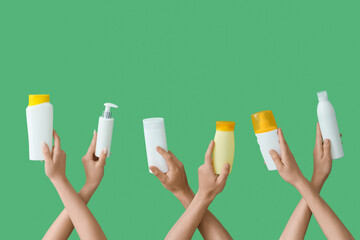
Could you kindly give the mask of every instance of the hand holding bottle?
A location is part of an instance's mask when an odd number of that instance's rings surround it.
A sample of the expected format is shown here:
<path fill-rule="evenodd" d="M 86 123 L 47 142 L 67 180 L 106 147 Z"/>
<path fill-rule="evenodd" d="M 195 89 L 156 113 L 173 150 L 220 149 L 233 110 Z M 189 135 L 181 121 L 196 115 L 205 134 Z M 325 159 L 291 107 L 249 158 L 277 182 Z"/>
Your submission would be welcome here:
<path fill-rule="evenodd" d="M 86 184 L 93 187 L 97 188 L 99 185 L 104 175 L 104 166 L 106 163 L 107 152 L 108 152 L 107 148 L 102 149 L 102 150 L 101 154 L 99 158 L 95 156 L 96 145 L 97 139 L 97 134 L 95 130 L 94 131 L 94 135 L 92 141 L 86 154 L 82 157 L 82 161 L 84 168 L 86 176 Z"/>
<path fill-rule="evenodd" d="M 230 170 L 230 164 L 225 164 L 220 174 L 221 175 L 216 175 L 214 171 L 213 164 L 213 159 L 212 155 L 215 144 L 215 142 L 211 141 L 205 155 L 205 163 L 199 167 L 198 171 L 199 179 L 199 188 L 198 193 L 208 196 L 212 199 L 224 189 Z"/>
<path fill-rule="evenodd" d="M 45 172 L 51 181 L 59 179 L 63 179 L 66 178 L 65 172 L 66 164 L 66 154 L 61 148 L 60 143 L 60 139 L 58 135 L 54 129 L 53 133 L 54 141 L 54 146 L 51 154 L 50 150 L 48 146 L 45 142 L 42 142 L 42 148 L 44 156 L 45 162 Z"/>
<path fill-rule="evenodd" d="M 166 173 L 164 173 L 155 166 L 150 166 L 150 168 L 153 173 L 160 181 L 164 187 L 178 197 L 185 194 L 192 192 L 188 183 L 184 167 L 182 162 L 178 160 L 174 154 L 170 151 L 166 151 L 160 147 L 155 148 L 162 156 L 165 160 L 170 170 Z"/>
<path fill-rule="evenodd" d="M 293 185 L 294 186 L 300 181 L 305 178 L 304 177 L 296 162 L 294 157 L 290 150 L 288 145 L 284 138 L 283 133 L 281 128 L 279 128 L 278 132 L 281 152 L 282 156 L 280 157 L 276 151 L 272 150 L 270 150 L 270 154 L 276 166 L 281 177 L 287 182 Z"/>

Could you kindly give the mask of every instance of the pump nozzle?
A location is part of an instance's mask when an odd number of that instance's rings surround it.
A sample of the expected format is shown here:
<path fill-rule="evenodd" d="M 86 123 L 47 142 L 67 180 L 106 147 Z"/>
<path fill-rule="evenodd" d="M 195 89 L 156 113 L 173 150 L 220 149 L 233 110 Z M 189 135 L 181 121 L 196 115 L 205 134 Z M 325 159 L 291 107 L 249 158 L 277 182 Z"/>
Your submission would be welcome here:
<path fill-rule="evenodd" d="M 112 103 L 105 103 L 104 105 L 105 107 L 105 111 L 103 113 L 103 117 L 106 118 L 111 118 L 111 113 L 110 109 L 111 107 L 116 108 L 118 108 L 118 106 Z"/>

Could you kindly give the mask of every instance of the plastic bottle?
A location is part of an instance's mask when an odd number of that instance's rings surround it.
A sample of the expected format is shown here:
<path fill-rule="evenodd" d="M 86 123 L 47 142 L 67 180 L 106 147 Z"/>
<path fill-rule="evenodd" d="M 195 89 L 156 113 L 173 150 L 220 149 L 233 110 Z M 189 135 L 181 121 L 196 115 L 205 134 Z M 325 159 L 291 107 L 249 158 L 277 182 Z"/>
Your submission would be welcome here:
<path fill-rule="evenodd" d="M 216 131 L 214 139 L 215 143 L 213 154 L 213 162 L 214 170 L 216 174 L 220 174 L 224 165 L 229 162 L 230 166 L 230 174 L 232 169 L 234 157 L 235 147 L 234 136 L 234 132 L 235 122 L 229 121 L 216 121 Z"/>
<path fill-rule="evenodd" d="M 165 131 L 164 118 L 146 118 L 148 119 L 143 119 L 143 123 L 145 139 L 146 148 L 148 163 L 148 167 L 153 166 L 157 167 L 161 171 L 164 173 L 168 172 L 168 166 L 165 159 L 157 152 L 156 147 L 159 146 L 167 151 L 167 146 L 166 135 Z M 152 173 L 152 172 L 149 168 L 149 172 Z"/>
<path fill-rule="evenodd" d="M 256 137 L 257 137 L 257 141 L 260 147 L 260 150 L 266 165 L 269 171 L 278 170 L 270 155 L 269 151 L 274 150 L 281 156 L 277 125 L 274 117 L 272 111 L 268 110 L 267 111 L 263 111 L 256 113 L 251 116 L 254 129 Z"/>
<path fill-rule="evenodd" d="M 331 143 L 331 153 L 332 159 L 338 159 L 343 157 L 344 155 L 343 147 L 341 139 L 337 121 L 335 111 L 331 103 L 329 102 L 327 93 L 326 91 L 322 91 L 317 93 L 318 98 L 319 102 L 317 108 L 317 114 L 320 127 L 323 140 L 329 139 Z"/>
<path fill-rule="evenodd" d="M 52 150 L 53 126 L 53 107 L 50 101 L 49 95 L 29 95 L 29 104 L 26 110 L 27 126 L 28 130 L 29 148 L 29 156 L 30 160 L 44 160 L 43 151 L 42 153 L 41 143 L 45 142 L 48 146 L 51 152 Z"/>
<path fill-rule="evenodd" d="M 95 155 L 98 157 L 100 156 L 103 149 L 107 147 L 107 157 L 111 156 L 110 155 L 110 151 L 112 138 L 113 131 L 114 119 L 110 117 L 112 116 L 110 109 L 111 107 L 116 108 L 118 108 L 118 106 L 114 104 L 110 103 L 106 103 L 104 104 L 105 108 L 105 111 L 104 111 L 102 116 L 99 117 L 98 127 L 97 138 Z"/>

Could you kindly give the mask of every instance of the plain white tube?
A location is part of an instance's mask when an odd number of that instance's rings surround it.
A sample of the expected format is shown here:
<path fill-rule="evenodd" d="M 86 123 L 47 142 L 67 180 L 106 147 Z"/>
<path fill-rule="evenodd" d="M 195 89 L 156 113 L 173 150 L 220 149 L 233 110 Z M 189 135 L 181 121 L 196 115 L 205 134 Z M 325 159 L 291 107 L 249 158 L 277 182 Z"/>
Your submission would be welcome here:
<path fill-rule="evenodd" d="M 30 160 L 44 160 L 43 151 L 42 153 L 41 143 L 44 141 L 48 146 L 51 152 L 52 151 L 53 141 L 52 142 L 53 136 L 53 107 L 51 103 L 47 102 L 36 105 L 26 107 L 26 113 L 28 133 L 29 145 L 29 156 Z"/>
<path fill-rule="evenodd" d="M 148 162 L 148 166 L 155 166 L 164 173 L 168 172 L 168 166 L 164 158 L 157 152 L 156 147 L 159 146 L 167 151 L 167 145 L 165 129 L 164 120 L 163 118 L 149 118 L 143 120 L 144 133 L 145 137 L 145 142 Z M 149 168 L 149 172 L 152 173 L 152 172 Z"/>
<path fill-rule="evenodd" d="M 260 147 L 261 152 L 267 167 L 269 171 L 277 170 L 277 168 L 271 157 L 269 153 L 270 150 L 274 150 L 281 156 L 280 146 L 279 142 L 278 133 L 277 135 L 278 130 L 277 129 L 272 131 L 256 134 L 255 134 L 257 138 L 257 141 Z"/>
<path fill-rule="evenodd" d="M 329 139 L 331 143 L 331 153 L 332 159 L 338 159 L 343 157 L 344 155 L 343 147 L 341 139 L 337 121 L 335 111 L 332 105 L 328 99 L 327 91 L 317 92 L 319 101 L 317 108 L 317 114 L 323 140 Z"/>
<path fill-rule="evenodd" d="M 95 155 L 99 158 L 104 148 L 107 148 L 107 157 L 111 156 L 110 155 L 113 130 L 114 123 L 114 119 L 112 118 L 105 118 L 101 117 L 99 118 L 98 127 L 98 131 L 96 147 Z"/>

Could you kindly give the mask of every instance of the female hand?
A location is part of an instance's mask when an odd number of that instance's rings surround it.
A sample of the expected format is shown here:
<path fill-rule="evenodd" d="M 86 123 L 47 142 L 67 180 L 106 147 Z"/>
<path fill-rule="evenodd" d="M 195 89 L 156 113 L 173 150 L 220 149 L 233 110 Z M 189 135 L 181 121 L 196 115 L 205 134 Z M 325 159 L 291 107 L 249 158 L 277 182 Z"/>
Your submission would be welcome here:
<path fill-rule="evenodd" d="M 199 193 L 203 194 L 210 197 L 212 199 L 224 189 L 230 170 L 230 164 L 225 164 L 220 175 L 216 175 L 214 171 L 213 164 L 213 159 L 212 155 L 215 143 L 212 139 L 209 145 L 208 149 L 205 155 L 205 163 L 199 167 L 198 171 L 199 181 Z"/>
<path fill-rule="evenodd" d="M 50 153 L 50 150 L 48 146 L 45 142 L 42 142 L 41 147 L 42 145 L 42 150 L 44 155 L 45 163 L 45 172 L 48 177 L 52 181 L 60 179 L 65 179 L 66 177 L 65 173 L 66 163 L 66 156 L 65 152 L 61 149 L 60 140 L 59 136 L 58 135 L 54 129 L 53 133 L 54 141 L 54 145 L 52 153 Z"/>
<path fill-rule="evenodd" d="M 166 151 L 160 147 L 157 147 L 157 151 L 162 155 L 166 162 L 170 170 L 166 173 L 161 172 L 158 168 L 154 166 L 150 166 L 150 168 L 153 173 L 160 181 L 165 188 L 171 192 L 176 196 L 183 194 L 189 191 L 193 192 L 192 191 L 188 183 L 187 178 L 183 164 L 183 163 L 178 160 L 174 154 L 170 151 Z"/>
<path fill-rule="evenodd" d="M 314 149 L 313 153 L 314 165 L 314 169 L 313 174 L 312 181 L 318 182 L 322 185 L 328 177 L 331 171 L 332 167 L 331 146 L 330 140 L 326 139 L 323 141 L 320 128 L 319 123 L 317 123 L 316 140 Z"/>
<path fill-rule="evenodd" d="M 96 188 L 98 187 L 104 175 L 104 165 L 106 164 L 107 152 L 108 150 L 105 148 L 103 149 L 99 158 L 95 156 L 96 143 L 97 139 L 97 134 L 95 130 L 94 129 L 94 133 L 92 141 L 85 156 L 82 157 L 82 160 L 86 176 L 86 184 L 87 184 Z"/>
<path fill-rule="evenodd" d="M 284 138 L 283 133 L 281 128 L 279 128 L 278 131 L 280 146 L 281 153 L 281 157 L 278 155 L 276 151 L 272 150 L 269 151 L 270 154 L 273 160 L 277 167 L 279 173 L 282 178 L 287 182 L 295 186 L 298 182 L 304 178 L 304 177 L 296 162 L 294 157 L 290 150 L 288 145 Z"/>

